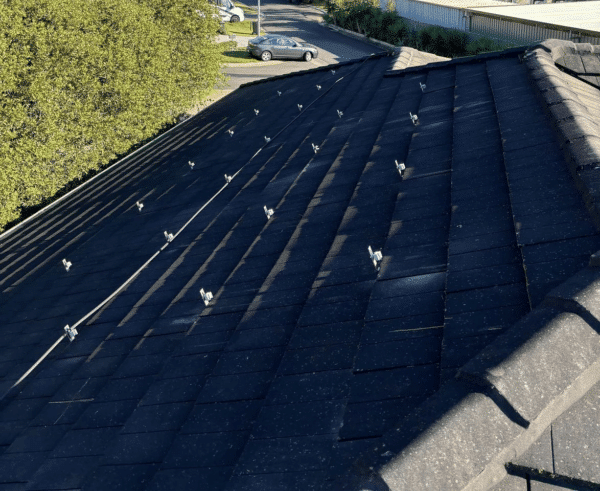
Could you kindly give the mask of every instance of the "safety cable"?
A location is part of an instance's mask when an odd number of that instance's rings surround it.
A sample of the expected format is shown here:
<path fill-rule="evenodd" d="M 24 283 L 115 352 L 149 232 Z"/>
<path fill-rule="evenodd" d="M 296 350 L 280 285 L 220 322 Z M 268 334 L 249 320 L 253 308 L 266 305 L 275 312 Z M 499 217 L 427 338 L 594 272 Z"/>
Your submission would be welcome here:
<path fill-rule="evenodd" d="M 331 91 L 337 83 L 343 80 L 346 76 L 342 76 L 335 81 L 330 87 L 325 90 L 307 106 L 305 110 L 298 114 L 279 131 L 273 137 L 270 141 L 263 144 L 246 163 L 245 162 L 210 199 L 192 215 L 192 217 L 157 251 L 139 268 L 123 283 L 105 299 L 71 326 L 65 326 L 65 331 L 43 355 L 10 387 L 4 393 L 0 398 L 0 402 L 15 388 L 22 383 L 49 354 L 67 337 L 72 341 L 77 334 L 76 328 L 97 312 L 115 297 L 129 284 L 188 226 L 218 195 L 222 193 L 242 170 L 253 161 L 266 146 L 275 138 L 276 138 L 301 116 L 309 108 Z M 350 75 L 363 66 L 365 62 L 372 58 L 376 54 L 372 54 L 364 58 L 365 59 L 347 74 Z"/>

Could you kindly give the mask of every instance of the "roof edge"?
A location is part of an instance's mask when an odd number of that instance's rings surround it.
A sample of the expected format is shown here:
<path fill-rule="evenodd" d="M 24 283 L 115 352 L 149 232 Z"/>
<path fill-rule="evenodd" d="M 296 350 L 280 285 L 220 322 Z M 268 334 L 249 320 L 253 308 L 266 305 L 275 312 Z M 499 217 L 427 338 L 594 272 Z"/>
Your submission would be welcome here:
<path fill-rule="evenodd" d="M 132 157 L 146 149 L 151 145 L 155 144 L 175 130 L 188 123 L 208 109 L 209 105 L 197 114 L 180 122 L 174 124 L 169 128 L 154 136 L 149 138 L 146 142 L 115 161 L 107 165 L 104 169 L 100 170 L 94 175 L 63 195 L 57 198 L 37 211 L 0 234 L 0 241 L 9 237 L 31 221 L 49 211 L 60 205 L 70 197 L 84 190 L 97 179 L 111 172 L 117 171 L 119 167 L 128 161 Z"/>
<path fill-rule="evenodd" d="M 522 53 L 526 50 L 527 46 L 522 46 L 518 47 L 508 48 L 504 50 L 491 52 L 481 53 L 477 55 L 453 58 L 446 61 L 431 62 L 424 65 L 408 67 L 402 70 L 398 70 L 384 74 L 384 77 L 398 77 L 403 76 L 408 73 L 412 73 L 421 71 L 424 69 L 432 69 L 445 68 L 449 66 L 478 62 L 505 57 L 511 57 Z"/>
<path fill-rule="evenodd" d="M 341 67 L 351 65 L 373 59 L 382 58 L 390 55 L 389 51 L 383 51 L 378 53 L 374 53 L 366 56 L 338 63 L 326 65 L 314 68 L 288 73 L 289 74 L 278 75 L 248 82 L 239 86 L 238 89 L 250 86 L 262 84 L 277 80 L 299 76 L 302 76 L 311 73 L 327 71 Z"/>

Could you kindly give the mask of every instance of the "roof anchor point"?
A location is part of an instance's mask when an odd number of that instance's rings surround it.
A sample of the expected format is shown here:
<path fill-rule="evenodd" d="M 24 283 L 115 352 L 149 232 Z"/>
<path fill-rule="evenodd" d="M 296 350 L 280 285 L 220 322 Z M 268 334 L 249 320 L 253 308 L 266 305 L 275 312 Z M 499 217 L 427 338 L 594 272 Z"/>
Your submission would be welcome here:
<path fill-rule="evenodd" d="M 282 94 L 282 92 L 278 90 L 277 92 L 278 96 L 281 96 Z"/>
<path fill-rule="evenodd" d="M 273 215 L 274 213 L 274 210 L 272 209 L 267 209 L 266 205 L 262 208 L 264 208 L 265 215 L 266 215 L 268 221 Z"/>
<path fill-rule="evenodd" d="M 420 82 L 419 83 L 420 87 L 422 92 L 424 92 L 426 88 L 426 84 L 424 84 Z"/>
<path fill-rule="evenodd" d="M 189 161 L 188 164 L 191 170 L 192 168 L 192 171 L 195 165 L 195 163 L 191 161 Z"/>
<path fill-rule="evenodd" d="M 338 108 L 337 113 L 339 118 L 341 118 L 342 117 L 344 113 L 340 110 Z"/>
<path fill-rule="evenodd" d="M 416 114 L 412 114 L 412 112 L 409 112 L 409 115 L 412 122 L 415 127 L 418 123 L 419 125 L 419 119 L 417 115 Z"/>
<path fill-rule="evenodd" d="M 297 104 L 297 106 L 300 112 L 301 111 L 302 111 L 303 106 L 301 104 Z"/>
<path fill-rule="evenodd" d="M 78 331 L 73 327 L 68 326 L 70 325 L 66 325 L 64 328 L 66 335 L 69 339 L 70 342 L 72 342 L 78 334 Z"/>
<path fill-rule="evenodd" d="M 265 142 L 268 143 L 271 141 L 271 138 L 270 138 L 266 136 L 264 136 Z"/>
<path fill-rule="evenodd" d="M 259 114 L 259 110 L 258 109 L 254 109 L 255 115 L 258 115 Z"/>
<path fill-rule="evenodd" d="M 405 169 L 406 169 L 404 162 L 400 162 L 400 163 L 396 160 L 395 159 L 395 164 L 397 169 L 399 173 L 401 178 L 403 178 Z"/>
<path fill-rule="evenodd" d="M 72 266 L 72 263 L 66 259 L 64 259 L 63 258 L 62 263 L 64 267 L 67 272 L 69 271 L 71 266 Z"/>
<path fill-rule="evenodd" d="M 208 305 L 213 298 L 213 295 L 211 291 L 206 292 L 202 289 L 200 289 L 200 294 L 205 306 L 209 306 Z"/>
<path fill-rule="evenodd" d="M 164 235 L 168 243 L 172 242 L 174 239 L 174 235 L 171 233 L 166 232 L 168 231 L 164 231 Z"/>
<path fill-rule="evenodd" d="M 311 143 L 313 150 L 315 154 L 320 150 L 320 147 L 319 146 L 314 144 L 315 143 Z"/>
<path fill-rule="evenodd" d="M 322 87 L 320 87 L 322 86 L 317 84 L 316 86 L 317 90 L 321 90 Z"/>
<path fill-rule="evenodd" d="M 227 183 L 230 183 L 232 181 L 233 177 L 226 174 L 224 176 Z"/>
<path fill-rule="evenodd" d="M 330 70 L 333 76 L 334 74 L 335 76 L 336 71 L 332 69 Z"/>
<path fill-rule="evenodd" d="M 144 206 L 144 204 L 142 202 L 138 201 L 136 201 L 136 205 L 137 207 L 139 212 L 141 212 Z"/>
<path fill-rule="evenodd" d="M 372 246 L 368 246 L 368 251 L 371 259 L 376 270 L 376 271 L 380 271 L 381 267 L 379 263 L 380 263 L 382 259 L 382 255 L 381 251 L 375 251 L 374 253 L 371 247 Z"/>
<path fill-rule="evenodd" d="M 229 129 L 228 132 L 231 137 L 233 137 L 234 133 L 234 130 L 233 129 Z"/>

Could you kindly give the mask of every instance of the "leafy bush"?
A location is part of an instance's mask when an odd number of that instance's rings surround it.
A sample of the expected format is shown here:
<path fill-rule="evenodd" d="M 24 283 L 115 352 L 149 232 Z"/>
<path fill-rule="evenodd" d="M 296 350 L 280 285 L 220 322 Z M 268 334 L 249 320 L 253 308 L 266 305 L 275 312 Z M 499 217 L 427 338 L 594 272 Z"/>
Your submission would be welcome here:
<path fill-rule="evenodd" d="M 498 43 L 488 38 L 480 38 L 472 42 L 467 45 L 467 52 L 470 54 L 479 54 L 479 53 L 495 51 L 502 48 Z"/>
<path fill-rule="evenodd" d="M 369 0 L 328 0 L 325 21 L 391 44 L 408 46 L 449 58 L 460 56 L 465 56 L 482 52 L 502 49 L 501 45 L 491 40 L 483 38 L 469 44 L 468 35 L 462 32 L 437 26 L 429 26 L 416 30 L 411 29 L 407 21 L 399 16 L 393 11 L 383 11 Z"/>
<path fill-rule="evenodd" d="M 197 101 L 208 95 L 220 78 L 219 49 L 213 39 L 218 26 L 207 0 L 0 0 L 0 125 L 0 231 L 9 222 L 18 218 L 23 209 L 42 204 L 58 191 L 106 164 L 139 142 L 150 137 Z"/>

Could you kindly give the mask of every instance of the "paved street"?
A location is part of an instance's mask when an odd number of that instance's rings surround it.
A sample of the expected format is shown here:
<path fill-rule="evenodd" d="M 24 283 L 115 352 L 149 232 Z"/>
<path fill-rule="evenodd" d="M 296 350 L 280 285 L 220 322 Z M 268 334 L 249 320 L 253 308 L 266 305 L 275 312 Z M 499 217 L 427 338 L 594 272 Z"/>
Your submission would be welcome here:
<path fill-rule="evenodd" d="M 320 24 L 322 15 L 319 10 L 307 4 L 295 5 L 286 2 L 262 0 L 260 9 L 265 16 L 261 26 L 266 32 L 283 34 L 292 37 L 297 40 L 313 44 L 319 48 L 319 57 L 311 62 L 285 61 L 275 61 L 262 64 L 242 64 L 226 67 L 225 71 L 230 78 L 227 89 L 232 90 L 245 83 L 277 75 L 281 75 L 307 69 L 334 63 L 338 63 L 365 56 L 379 50 L 376 47 L 330 30 Z M 252 7 L 257 7 L 257 0 L 246 0 L 245 4 Z"/>

